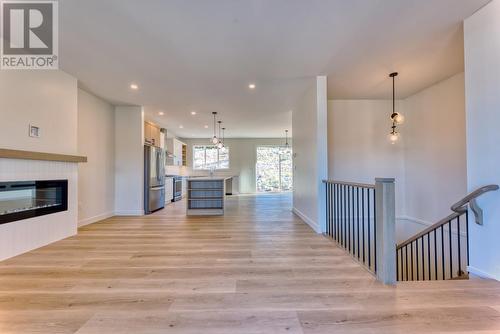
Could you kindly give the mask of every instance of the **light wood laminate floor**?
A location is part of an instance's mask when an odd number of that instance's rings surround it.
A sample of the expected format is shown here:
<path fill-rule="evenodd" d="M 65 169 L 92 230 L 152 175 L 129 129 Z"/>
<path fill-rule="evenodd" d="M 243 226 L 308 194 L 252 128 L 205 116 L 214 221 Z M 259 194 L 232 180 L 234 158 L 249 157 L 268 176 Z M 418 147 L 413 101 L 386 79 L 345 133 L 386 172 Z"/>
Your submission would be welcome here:
<path fill-rule="evenodd" d="M 292 214 L 288 195 L 230 197 L 227 201 L 226 215 L 222 217 L 185 217 L 185 203 L 180 202 L 170 205 L 167 209 L 147 217 L 115 217 L 80 229 L 78 235 L 0 263 L 0 333 L 76 333 L 80 334 L 151 333 L 194 333 L 213 334 L 263 333 L 458 333 L 500 333 L 500 284 L 494 281 L 475 279 L 463 281 L 401 283 L 396 287 L 383 286 L 329 240 L 317 234 Z"/>

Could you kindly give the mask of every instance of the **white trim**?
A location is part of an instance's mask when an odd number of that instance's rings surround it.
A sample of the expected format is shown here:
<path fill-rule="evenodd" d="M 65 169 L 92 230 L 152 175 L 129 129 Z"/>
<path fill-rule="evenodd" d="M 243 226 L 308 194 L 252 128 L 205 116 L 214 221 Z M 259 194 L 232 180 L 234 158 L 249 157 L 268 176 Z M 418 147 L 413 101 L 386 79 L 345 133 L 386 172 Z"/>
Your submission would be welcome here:
<path fill-rule="evenodd" d="M 144 215 L 144 211 L 140 210 L 129 210 L 125 211 L 117 211 L 113 214 L 116 216 L 142 216 Z"/>
<path fill-rule="evenodd" d="M 482 278 L 491 279 L 495 280 L 500 281 L 500 277 L 497 277 L 492 274 L 487 273 L 472 266 L 468 266 L 468 269 L 469 273 Z"/>
<path fill-rule="evenodd" d="M 318 222 L 315 222 L 304 214 L 299 210 L 294 207 L 292 210 L 292 212 L 296 215 L 308 225 L 317 233 L 320 234 L 321 232 L 317 223 Z"/>
<path fill-rule="evenodd" d="M 91 217 L 84 219 L 78 221 L 78 227 L 82 227 L 99 221 L 112 217 L 116 213 L 112 212 L 108 212 L 106 213 L 105 213 Z"/>
<path fill-rule="evenodd" d="M 401 215 L 403 216 L 399 216 L 395 219 L 398 221 L 401 220 L 405 220 L 410 221 L 414 223 L 420 224 L 429 227 L 427 226 L 431 226 L 432 224 L 431 222 L 425 221 L 417 218 Z"/>

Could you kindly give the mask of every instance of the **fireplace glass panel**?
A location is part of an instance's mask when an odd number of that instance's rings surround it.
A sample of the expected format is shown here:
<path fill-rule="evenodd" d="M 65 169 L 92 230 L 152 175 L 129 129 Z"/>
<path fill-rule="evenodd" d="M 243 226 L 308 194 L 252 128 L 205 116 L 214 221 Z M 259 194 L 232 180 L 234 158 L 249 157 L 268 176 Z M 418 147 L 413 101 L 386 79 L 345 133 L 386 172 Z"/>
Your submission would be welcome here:
<path fill-rule="evenodd" d="M 0 224 L 34 217 L 67 210 L 67 180 L 56 180 L 52 181 L 37 181 L 15 182 L 0 182 Z"/>

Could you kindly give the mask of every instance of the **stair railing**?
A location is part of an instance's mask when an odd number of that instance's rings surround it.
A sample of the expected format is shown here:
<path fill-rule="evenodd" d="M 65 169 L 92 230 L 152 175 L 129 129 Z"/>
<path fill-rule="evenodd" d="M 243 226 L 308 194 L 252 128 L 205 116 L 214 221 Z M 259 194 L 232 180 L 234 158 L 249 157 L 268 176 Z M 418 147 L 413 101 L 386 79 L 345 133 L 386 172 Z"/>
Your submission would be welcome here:
<path fill-rule="evenodd" d="M 395 188 L 394 179 L 376 178 L 374 184 L 366 184 L 342 181 L 324 180 L 326 195 L 326 228 L 325 235 L 333 240 L 385 284 L 395 284 L 396 273 L 395 260 Z"/>
<path fill-rule="evenodd" d="M 476 190 L 451 206 L 453 213 L 419 233 L 398 245 L 396 249 L 397 281 L 426 280 L 436 280 L 459 279 L 468 277 L 467 268 L 469 264 L 469 215 L 468 206 L 475 215 L 475 223 L 483 225 L 483 213 L 476 200 L 480 196 L 488 192 L 499 190 L 499 185 L 488 185 Z"/>

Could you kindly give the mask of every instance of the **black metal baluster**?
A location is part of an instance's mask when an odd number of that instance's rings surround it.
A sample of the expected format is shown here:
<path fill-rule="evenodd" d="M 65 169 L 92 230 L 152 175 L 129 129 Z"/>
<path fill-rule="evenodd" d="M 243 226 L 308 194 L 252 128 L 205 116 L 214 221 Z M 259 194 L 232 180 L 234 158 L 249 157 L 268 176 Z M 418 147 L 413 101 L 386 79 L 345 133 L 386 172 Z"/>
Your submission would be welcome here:
<path fill-rule="evenodd" d="M 467 251 L 467 266 L 469 266 L 469 237 L 468 220 L 469 220 L 468 216 L 468 209 L 465 214 L 466 216 L 466 233 Z"/>
<path fill-rule="evenodd" d="M 425 249 L 424 242 L 424 236 L 422 236 L 421 241 L 422 246 L 421 250 L 422 266 L 422 280 L 426 281 L 425 280 L 425 264 L 424 247 Z"/>
<path fill-rule="evenodd" d="M 452 248 L 452 233 L 451 228 L 452 230 L 452 224 L 450 219 L 449 224 L 449 251 L 450 259 L 449 257 L 450 267 L 450 279 L 454 278 L 453 277 L 453 265 Z"/>
<path fill-rule="evenodd" d="M 442 277 L 444 281 L 445 279 L 445 265 L 444 256 L 445 258 L 444 251 L 444 229 L 442 224 L 441 226 L 441 246 L 442 264 Z"/>
<path fill-rule="evenodd" d="M 347 186 L 343 185 L 343 200 L 342 198 L 343 206 L 343 214 L 342 218 L 343 226 L 343 245 L 345 249 L 346 247 L 346 229 L 345 222 L 346 206 L 345 195 L 346 187 Z"/>
<path fill-rule="evenodd" d="M 357 218 L 357 250 L 358 262 L 360 258 L 360 241 L 359 226 L 360 228 L 359 219 L 359 187 L 357 187 L 356 190 L 356 194 Z"/>
<path fill-rule="evenodd" d="M 406 245 L 405 248 L 406 261 L 405 265 L 406 273 L 406 280 L 407 282 L 409 277 L 408 273 L 409 275 L 409 271 L 408 267 L 409 269 L 408 252 L 408 245 Z"/>
<path fill-rule="evenodd" d="M 367 207 L 368 213 L 367 211 L 368 217 L 367 231 L 368 251 L 368 267 L 371 268 L 371 241 L 370 226 L 371 224 L 370 219 L 371 221 L 370 212 L 370 190 L 368 187 L 367 192 Z"/>
<path fill-rule="evenodd" d="M 428 280 L 431 280 L 431 262 L 430 245 L 430 231 L 427 235 L 427 242 L 428 260 Z"/>
<path fill-rule="evenodd" d="M 457 217 L 457 234 L 458 252 L 458 271 L 459 275 L 462 275 L 461 256 L 461 240 L 460 231 L 460 217 L 461 216 Z"/>
<path fill-rule="evenodd" d="M 374 245 L 374 271 L 377 272 L 377 245 L 376 222 L 376 193 L 374 188 L 373 191 L 373 211 L 374 216 L 373 225 Z"/>
<path fill-rule="evenodd" d="M 362 188 L 362 239 L 363 253 L 362 257 L 363 261 L 364 264 L 365 262 L 365 199 L 364 201 L 365 196 L 364 192 L 364 188 Z"/>
<path fill-rule="evenodd" d="M 340 245 L 340 225 L 339 227 L 340 219 L 340 187 L 337 183 L 336 188 L 337 188 L 336 193 L 337 212 L 336 214 L 337 216 L 336 224 L 337 226 L 337 241 Z"/>
<path fill-rule="evenodd" d="M 329 227 L 332 239 L 334 239 L 334 226 L 333 222 L 334 214 L 334 209 L 333 194 L 333 190 L 334 184 L 330 184 L 330 190 L 329 188 L 330 195 L 329 193 L 330 211 L 330 216 Z"/>
<path fill-rule="evenodd" d="M 329 185 L 327 181 L 325 184 L 325 188 L 326 206 L 326 232 L 328 236 L 330 236 L 329 229 L 329 221 L 330 217 L 329 206 Z"/>
<path fill-rule="evenodd" d="M 334 240 L 338 241 L 337 240 L 337 232 L 336 228 L 337 214 L 337 204 L 336 200 L 337 198 L 336 193 L 337 185 L 335 184 L 333 184 L 333 199 L 332 197 L 333 205 L 333 226 Z"/>
<path fill-rule="evenodd" d="M 347 230 L 347 223 L 346 225 L 347 219 L 347 205 L 348 191 L 348 187 L 346 186 L 344 186 L 344 213 L 343 217 L 344 227 L 344 248 L 347 249 L 348 240 L 347 239 L 348 235 Z"/>
<path fill-rule="evenodd" d="M 354 193 L 355 187 L 353 186 L 351 190 L 351 198 L 352 202 L 351 209 L 352 207 L 351 226 L 352 244 L 352 255 L 355 256 L 355 228 L 354 224 L 355 214 L 354 216 L 355 210 Z"/>
<path fill-rule="evenodd" d="M 411 261 L 411 278 L 413 282 L 414 279 L 414 266 L 413 259 L 414 259 L 413 252 L 413 243 L 414 242 L 410 243 L 411 257 L 410 255 Z"/>
<path fill-rule="evenodd" d="M 434 255 L 435 273 L 435 280 L 438 280 L 438 276 L 437 267 L 438 267 L 437 260 L 437 229 L 438 228 L 434 229 Z"/>
<path fill-rule="evenodd" d="M 419 252 L 418 243 L 418 239 L 415 241 L 416 245 L 416 276 L 418 282 L 419 280 Z"/>
<path fill-rule="evenodd" d="M 328 191 L 328 200 L 329 210 L 328 229 L 329 235 L 332 239 L 333 238 L 332 223 L 332 210 L 333 212 L 332 203 L 331 194 L 332 184 L 329 184 Z"/>
<path fill-rule="evenodd" d="M 399 272 L 400 274 L 399 267 L 400 269 L 399 262 L 399 257 L 400 259 L 399 253 L 400 253 L 398 249 L 397 248 L 396 255 L 396 261 L 397 277 L 397 281 L 400 281 L 400 277 Z"/>
<path fill-rule="evenodd" d="M 350 224 L 351 216 L 350 211 L 351 213 L 351 202 L 350 200 L 351 186 L 348 187 L 347 196 L 347 213 L 346 217 L 347 221 L 347 234 L 348 240 L 347 238 L 348 246 L 348 250 L 350 254 L 351 252 L 351 229 Z"/>

